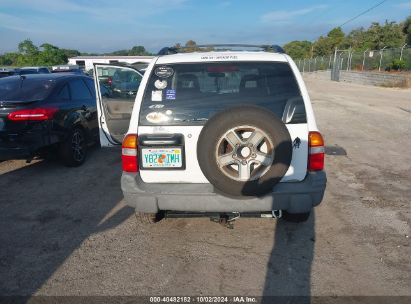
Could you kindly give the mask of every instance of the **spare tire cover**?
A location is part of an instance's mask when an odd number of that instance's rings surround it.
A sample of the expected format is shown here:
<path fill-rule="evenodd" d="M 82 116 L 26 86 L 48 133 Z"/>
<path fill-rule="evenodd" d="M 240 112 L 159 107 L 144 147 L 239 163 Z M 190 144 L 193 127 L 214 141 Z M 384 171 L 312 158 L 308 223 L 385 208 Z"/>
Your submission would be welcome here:
<path fill-rule="evenodd" d="M 211 117 L 202 129 L 197 145 L 197 155 L 200 167 L 204 175 L 215 188 L 226 194 L 234 196 L 260 196 L 271 192 L 273 188 L 281 179 L 287 171 L 290 165 L 292 156 L 292 144 L 289 132 L 283 122 L 273 113 L 266 109 L 261 107 L 245 105 L 230 108 L 220 112 Z"/>

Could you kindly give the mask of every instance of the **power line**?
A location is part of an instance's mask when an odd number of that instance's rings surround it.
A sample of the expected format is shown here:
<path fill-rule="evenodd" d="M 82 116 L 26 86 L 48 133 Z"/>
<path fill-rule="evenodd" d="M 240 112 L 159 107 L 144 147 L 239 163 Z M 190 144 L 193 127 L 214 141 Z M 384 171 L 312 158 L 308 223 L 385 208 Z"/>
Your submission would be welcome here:
<path fill-rule="evenodd" d="M 364 11 L 354 17 L 353 17 L 342 24 L 338 26 L 341 27 L 342 27 L 347 24 L 351 22 L 365 14 L 376 8 L 384 3 L 389 0 L 384 0 L 380 2 L 371 7 Z"/>
<path fill-rule="evenodd" d="M 371 7 L 367 9 L 355 16 L 349 19 L 337 27 L 342 27 L 347 24 L 355 20 L 369 12 L 374 9 L 378 7 L 384 3 L 388 1 L 389 0 L 385 0 L 381 1 Z M 326 36 L 327 34 L 328 33 L 324 33 L 324 34 L 320 36 Z M 317 39 L 313 38 L 312 41 Z"/>

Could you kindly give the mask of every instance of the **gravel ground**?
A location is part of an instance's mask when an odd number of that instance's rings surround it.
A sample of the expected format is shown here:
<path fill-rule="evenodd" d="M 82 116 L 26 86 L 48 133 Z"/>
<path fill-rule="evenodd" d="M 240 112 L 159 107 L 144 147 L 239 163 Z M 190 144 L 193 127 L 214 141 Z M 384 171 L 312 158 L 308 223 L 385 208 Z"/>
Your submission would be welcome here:
<path fill-rule="evenodd" d="M 232 231 L 206 219 L 168 219 L 150 227 L 146 227 L 137 222 L 131 209 L 124 205 L 120 188 L 120 153 L 118 149 L 93 149 L 85 165 L 80 168 L 65 168 L 56 161 L 39 161 L 27 164 L 23 161 L 9 161 L 0 163 L 0 285 L 0 295 L 293 295 L 411 295 L 410 230 L 411 166 L 411 91 L 353 85 L 314 79 L 307 76 L 306 80 L 313 102 L 318 125 L 325 136 L 330 154 L 334 151 L 339 155 L 328 155 L 326 165 L 329 181 L 324 201 L 305 224 L 293 224 L 271 219 L 239 219 Z"/>

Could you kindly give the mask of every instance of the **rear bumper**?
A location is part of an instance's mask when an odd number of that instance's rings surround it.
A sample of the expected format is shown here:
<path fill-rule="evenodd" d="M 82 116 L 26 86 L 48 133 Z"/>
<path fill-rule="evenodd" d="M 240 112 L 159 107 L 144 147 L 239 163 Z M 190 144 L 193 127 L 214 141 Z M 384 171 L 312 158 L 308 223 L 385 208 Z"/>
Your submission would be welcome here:
<path fill-rule="evenodd" d="M 22 134 L 18 134 L 17 136 L 13 136 L 6 134 L 0 134 L 0 160 L 22 159 L 26 159 L 36 154 L 38 150 L 46 146 L 50 145 L 50 138 L 49 133 L 40 130 L 35 132 L 29 132 Z"/>
<path fill-rule="evenodd" d="M 262 197 L 244 198 L 235 198 L 226 196 L 216 192 L 214 188 L 211 184 L 154 184 L 144 183 L 141 179 L 139 174 L 122 172 L 121 185 L 126 203 L 140 212 L 155 213 L 161 210 L 202 212 L 259 212 L 277 210 L 286 210 L 290 213 L 302 213 L 310 211 L 313 207 L 319 204 L 322 200 L 326 186 L 326 175 L 324 171 L 309 172 L 302 182 L 294 182 L 280 183 L 275 186 L 270 194 Z"/>
<path fill-rule="evenodd" d="M 28 159 L 26 158 L 30 157 L 31 153 L 30 149 L 27 147 L 18 147 L 10 148 L 0 147 L 0 160 L 22 159 Z"/>

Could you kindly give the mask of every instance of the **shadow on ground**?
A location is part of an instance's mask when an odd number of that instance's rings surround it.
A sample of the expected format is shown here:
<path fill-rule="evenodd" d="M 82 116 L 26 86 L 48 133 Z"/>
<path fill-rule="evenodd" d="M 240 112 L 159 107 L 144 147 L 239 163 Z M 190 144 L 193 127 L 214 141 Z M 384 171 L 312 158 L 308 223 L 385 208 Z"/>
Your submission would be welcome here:
<path fill-rule="evenodd" d="M 294 300 L 290 303 L 309 303 L 311 292 L 311 268 L 314 254 L 315 232 L 315 215 L 313 210 L 311 215 L 307 222 L 301 223 L 292 223 L 281 220 L 277 222 L 274 240 L 274 244 L 268 264 L 263 296 L 298 296 L 302 298 L 286 299 L 283 300 Z M 264 303 L 270 303 L 274 300 L 268 297 Z"/>
<path fill-rule="evenodd" d="M 134 212 L 121 202 L 123 198 L 120 186 L 121 169 L 119 150 L 94 150 L 85 164 L 79 168 L 66 168 L 57 162 L 40 162 L 0 175 L 0 186 L 3 194 L 0 198 L 0 295 L 31 296 L 52 282 L 45 294 L 79 294 L 130 295 L 163 293 L 168 295 L 209 293 L 260 295 L 264 280 L 263 295 L 292 295 L 309 296 L 314 244 L 314 213 L 306 223 L 294 224 L 279 220 L 275 225 L 262 219 L 251 219 L 231 231 L 209 222 L 198 220 L 167 220 L 153 227 L 138 226 L 139 235 L 126 228 L 118 235 L 105 236 L 102 232 L 112 228 L 121 229 L 130 224 L 127 220 Z M 69 272 L 58 271 L 71 261 Z M 272 249 L 273 230 L 275 226 L 274 244 Z"/>
<path fill-rule="evenodd" d="M 104 151 L 95 148 L 90 154 L 86 163 L 78 168 L 66 168 L 56 161 L 43 161 L 0 175 L 0 186 L 2 193 L 0 200 L 0 278 L 0 295 L 31 295 L 37 291 L 66 259 L 80 246 L 83 241 L 99 231 L 115 227 L 120 224 L 132 214 L 132 210 L 119 203 L 123 198 L 119 184 L 121 172 L 119 150 Z"/>

